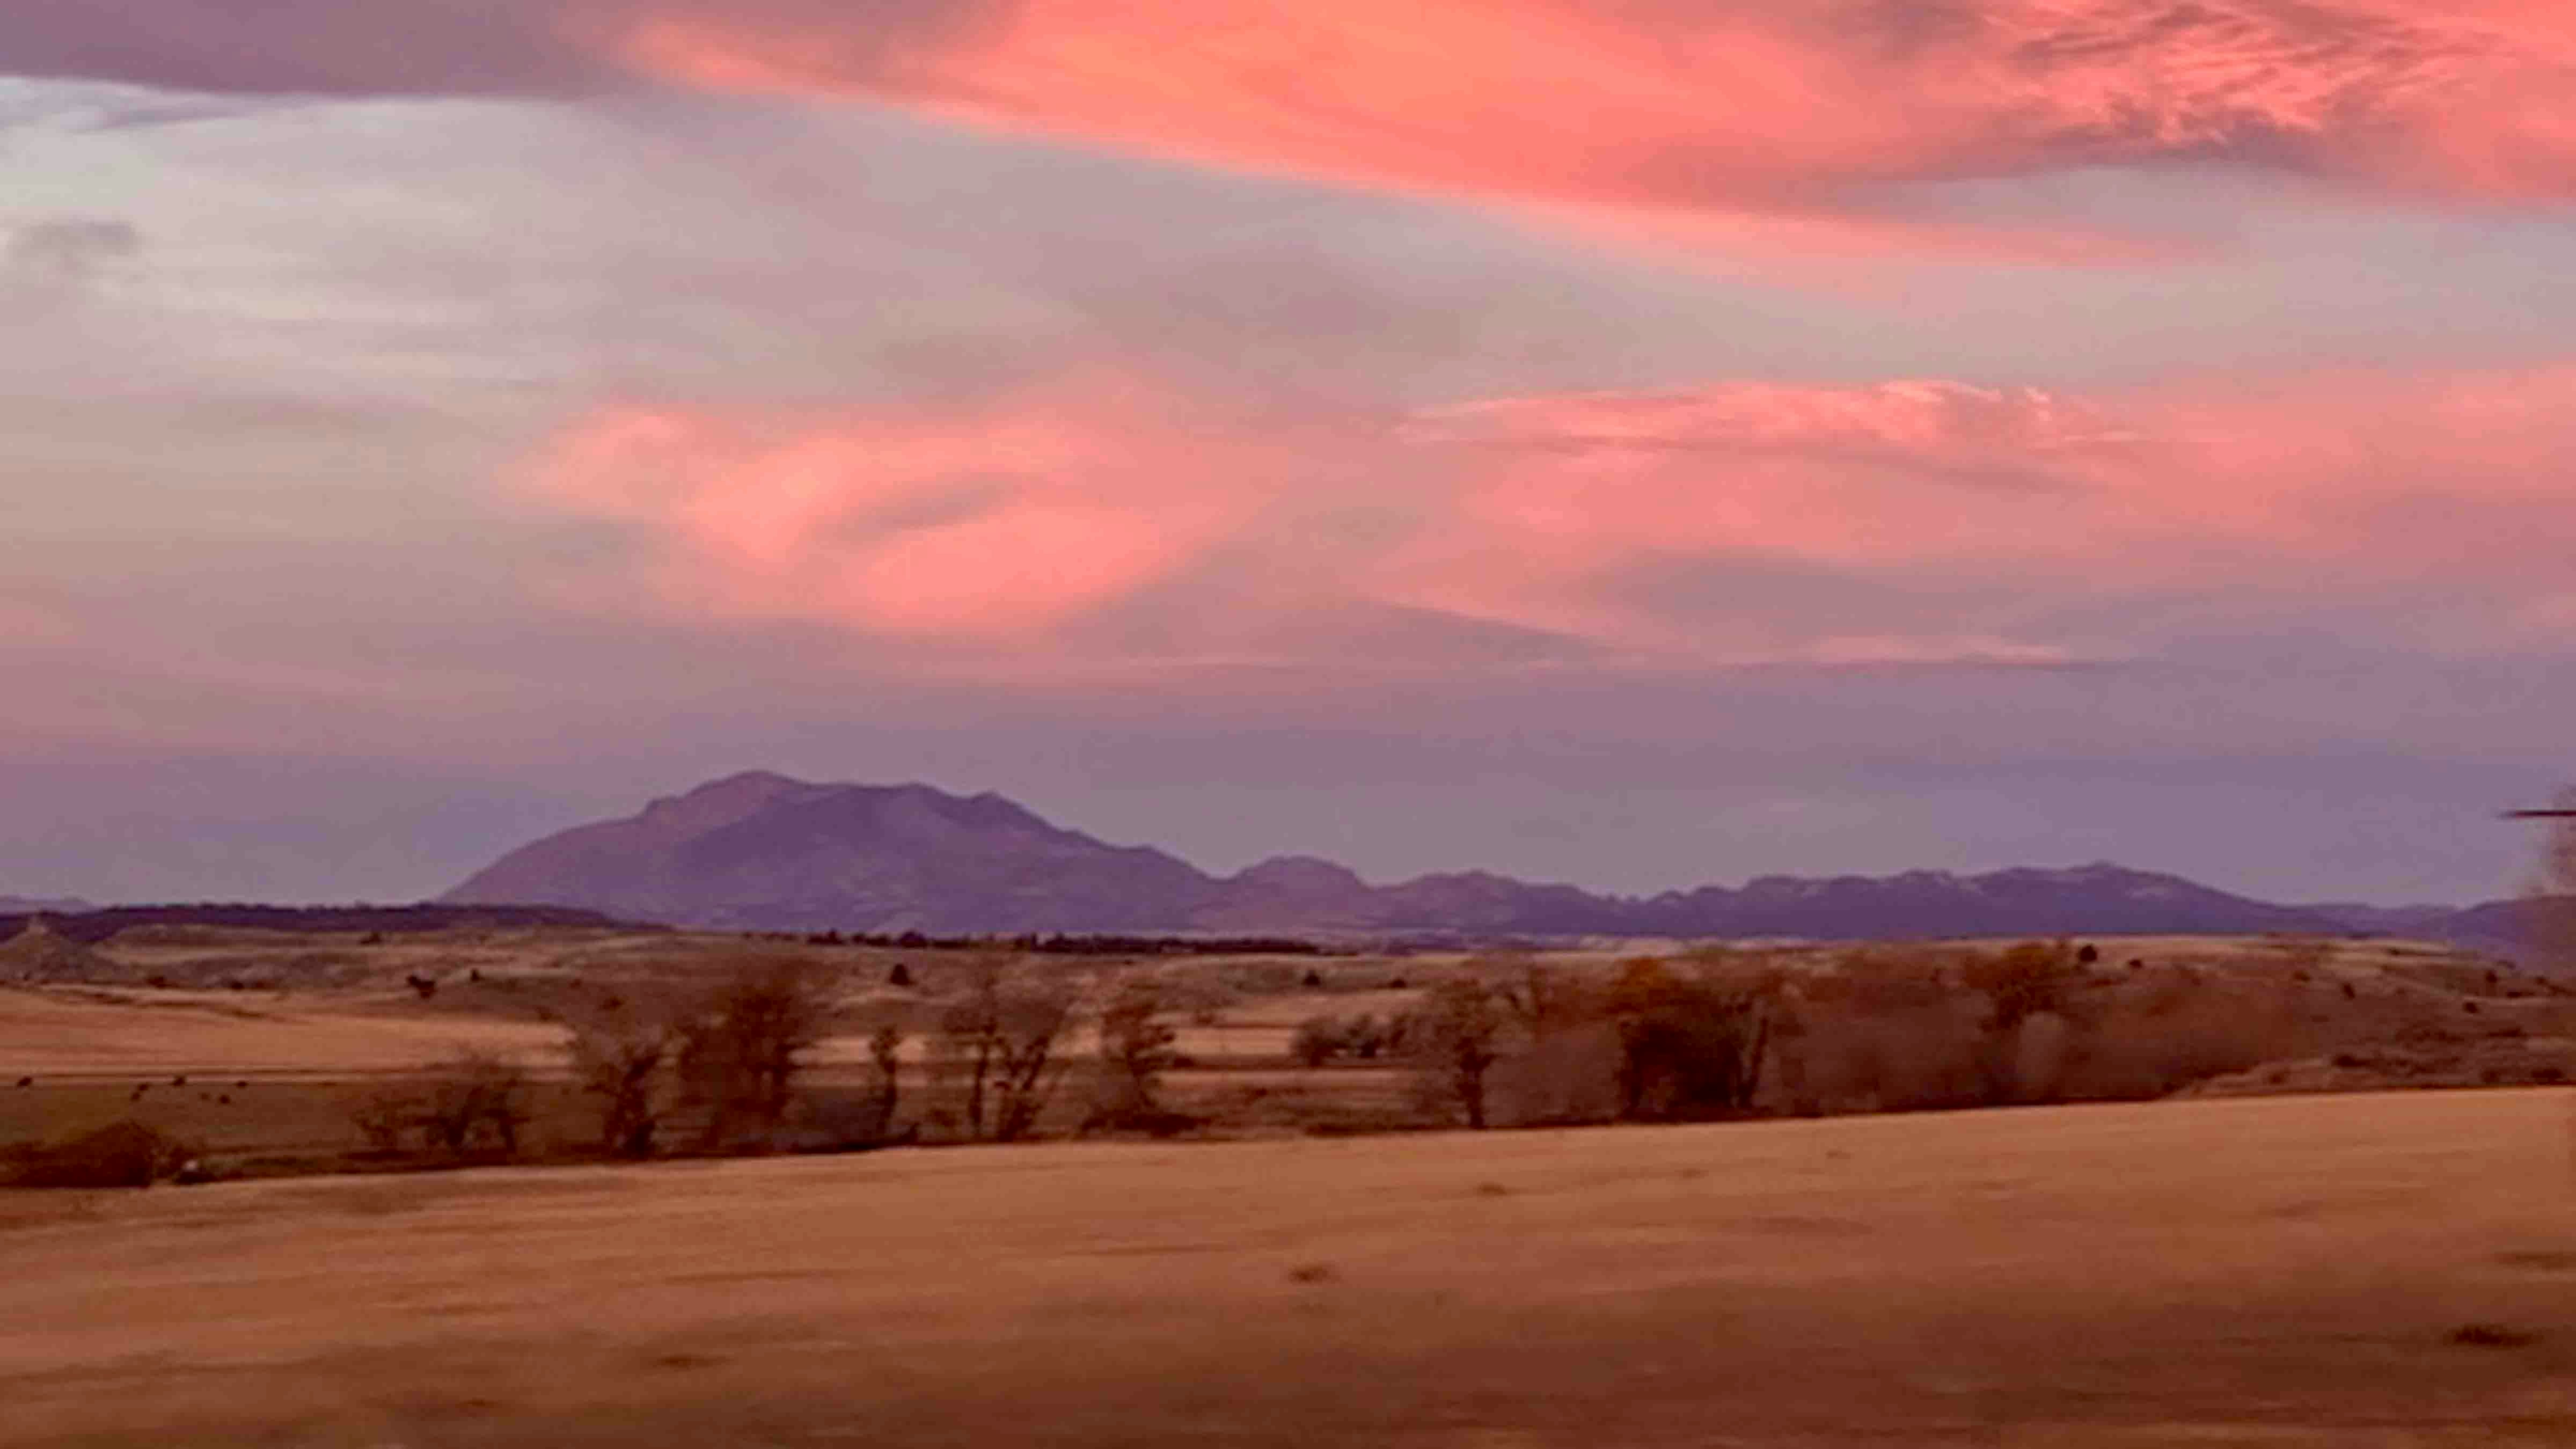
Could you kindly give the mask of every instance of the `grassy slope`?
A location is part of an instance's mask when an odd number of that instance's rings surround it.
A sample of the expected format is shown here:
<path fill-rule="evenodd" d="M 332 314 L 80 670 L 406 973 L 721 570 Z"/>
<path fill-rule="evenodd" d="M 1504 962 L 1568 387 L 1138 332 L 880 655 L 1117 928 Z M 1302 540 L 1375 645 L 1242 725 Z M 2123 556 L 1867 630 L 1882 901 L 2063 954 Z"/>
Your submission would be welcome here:
<path fill-rule="evenodd" d="M 1533 1446 L 1609 1444 L 2295 1446 L 2576 1443 L 2576 1193 L 2570 1193 L 2569 1093 L 2548 1091 L 2272 1099 L 1678 1128 L 1162 1147 L 1074 1146 L 888 1153 L 862 1158 L 239 1184 L 108 1197 L 0 1196 L 0 1444 L 548 1445 L 1123 1444 Z M 2524 1348 L 2454 1347 L 2448 1331 L 2491 1320 L 2544 1335 Z"/>

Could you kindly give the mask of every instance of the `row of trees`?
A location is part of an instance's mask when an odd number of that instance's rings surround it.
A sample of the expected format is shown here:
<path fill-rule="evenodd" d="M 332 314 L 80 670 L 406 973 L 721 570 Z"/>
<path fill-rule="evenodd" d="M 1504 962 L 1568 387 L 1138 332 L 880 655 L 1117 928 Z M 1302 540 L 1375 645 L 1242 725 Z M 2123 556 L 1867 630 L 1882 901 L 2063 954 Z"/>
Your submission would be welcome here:
<path fill-rule="evenodd" d="M 1701 1120 L 1768 1112 L 1839 1112 L 2160 1095 L 2201 1077 L 2281 1058 L 2305 997 L 2339 989 L 2303 969 L 2284 972 L 2271 996 L 2206 985 L 2191 968 L 2110 967 L 2068 942 L 2032 942 L 2006 949 L 1864 948 L 1794 970 L 1761 953 L 1715 950 L 1587 970 L 1513 957 L 1484 958 L 1433 982 L 1408 1009 L 1385 1016 L 1314 1017 L 1296 1029 L 1291 1054 L 1309 1068 L 1340 1060 L 1401 1063 L 1414 1082 L 1416 1106 L 1465 1125 Z M 1083 975 L 992 955 L 961 964 L 930 997 L 877 991 L 845 1004 L 832 980 L 792 957 L 753 962 L 694 987 L 636 988 L 566 1010 L 570 1062 L 602 1152 L 628 1157 L 761 1146 L 863 1146 L 907 1137 L 990 1142 L 1025 1140 L 1050 1119 L 1087 1130 L 1171 1132 L 1194 1124 L 1162 1101 L 1161 1078 L 1179 1062 L 1172 1019 L 1214 1020 L 1204 981 L 1146 973 Z M 378 1144 L 450 1153 L 514 1152 L 529 1121 L 527 1079 L 502 1063 L 472 1058 L 364 1103 L 359 1123 Z M 867 1044 L 865 1089 L 800 1090 L 800 1074 L 826 1034 Z M 1057 1116 L 1069 1075 L 1088 1062 L 1089 1102 Z"/>
<path fill-rule="evenodd" d="M 795 958 L 755 959 L 697 986 L 638 986 L 560 1011 L 573 1081 L 603 1154 L 638 1159 L 673 1150 L 710 1153 L 793 1143 L 841 1147 L 875 1145 L 922 1132 L 959 1140 L 1009 1143 L 1036 1132 L 1076 1062 L 1069 1048 L 1083 1024 L 1096 1028 L 1096 1085 L 1085 1129 L 1167 1131 L 1190 1124 L 1161 1103 L 1160 1078 L 1179 1060 L 1165 1012 L 1191 1006 L 1190 997 L 1146 976 L 1087 982 L 1058 972 L 1026 971 L 995 955 L 972 963 L 944 998 L 843 1004 L 831 976 Z M 515 1156 L 532 1119 L 536 1087 L 524 1069 L 484 1053 L 465 1053 L 429 1071 L 370 1092 L 352 1104 L 352 1119 L 373 1148 L 455 1156 Z M 856 1107 L 799 1089 L 813 1049 L 830 1034 L 862 1036 L 868 1056 L 868 1089 Z M 937 1091 L 906 1125 L 903 1083 L 907 1050 L 917 1050 Z"/>
<path fill-rule="evenodd" d="M 1494 1069 L 1512 1057 L 1528 1063 L 1527 1077 L 1580 1075 L 1584 1062 L 1607 1063 L 1610 1112 L 1620 1120 L 1687 1120 L 1739 1115 L 1752 1109 L 1778 1035 L 1790 1025 L 1783 972 L 1706 954 L 1683 964 L 1648 957 L 1630 961 L 1606 979 L 1522 963 L 1457 975 L 1436 983 L 1394 1036 L 1433 1096 L 1447 1099 L 1471 1128 L 1488 1126 Z M 1542 1118 L 1603 1115 L 1562 1106 L 1525 1114 Z"/>
<path fill-rule="evenodd" d="M 1387 1018 L 1318 1016 L 1298 1026 L 1290 1054 L 1309 1069 L 1337 1061 L 1399 1061 L 1411 1069 L 1424 1100 L 1474 1128 L 1496 1118 L 1498 1094 L 1520 1122 L 1705 1120 L 1814 1101 L 1820 1092 L 1870 1098 L 1874 1105 L 1968 1105 L 2016 1101 L 2051 1089 L 2047 1068 L 2033 1065 L 2034 1047 L 2090 1022 L 2091 953 L 2064 942 L 2033 942 L 1996 952 L 1856 951 L 1828 972 L 1790 972 L 1758 953 L 1712 950 L 1674 958 L 1635 958 L 1605 972 L 1555 968 L 1528 959 L 1487 959 L 1433 984 L 1413 1011 Z M 1892 1026 L 1957 1049 L 1932 1089 L 1891 1082 L 1888 1064 L 1872 1061 Z"/>

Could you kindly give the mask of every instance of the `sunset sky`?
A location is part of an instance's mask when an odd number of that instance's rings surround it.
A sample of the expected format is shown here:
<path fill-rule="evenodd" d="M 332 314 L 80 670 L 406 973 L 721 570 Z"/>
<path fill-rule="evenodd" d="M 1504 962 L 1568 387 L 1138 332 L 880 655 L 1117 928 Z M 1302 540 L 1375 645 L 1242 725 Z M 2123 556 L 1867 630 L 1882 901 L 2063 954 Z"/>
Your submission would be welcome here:
<path fill-rule="evenodd" d="M 1231 871 L 1273 852 L 1331 855 L 1379 880 L 1466 866 L 1632 892 L 1754 876 L 2119 861 L 2283 900 L 2467 901 L 2513 890 L 2532 841 L 2494 816 L 2576 777 L 2576 6 L 2557 0 L 840 0 L 19 0 L 0 8 L 0 894 L 327 900 L 431 895 L 523 839 L 743 769 L 1006 793 L 1059 822 Z"/>

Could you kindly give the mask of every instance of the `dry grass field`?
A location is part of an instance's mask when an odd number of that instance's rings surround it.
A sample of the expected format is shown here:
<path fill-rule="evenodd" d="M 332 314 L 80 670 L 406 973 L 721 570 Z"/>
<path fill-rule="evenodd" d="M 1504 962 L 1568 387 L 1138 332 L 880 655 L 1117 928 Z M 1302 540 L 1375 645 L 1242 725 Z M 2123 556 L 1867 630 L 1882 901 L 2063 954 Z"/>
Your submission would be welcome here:
<path fill-rule="evenodd" d="M 2576 1444 L 2576 1184 L 2570 1162 L 2571 1093 L 2547 1090 L 2252 1099 L 1684 1127 L 1167 1146 L 1092 1144 L 892 1152 L 860 1157 L 257 1182 L 108 1195 L 0 1194 L 0 1445 L 527 1446 L 1349 1444 L 1490 1448 L 1575 1445 L 2420 1446 Z"/>
<path fill-rule="evenodd" d="M 12 948 L 17 976 L 0 983 L 0 1145 L 62 1140 L 129 1117 L 186 1142 L 218 1174 L 331 1170 L 364 1146 L 349 1106 L 380 1082 L 477 1050 L 535 1071 L 528 1150 L 541 1158 L 594 1151 L 598 1114 L 568 1079 L 562 1017 L 721 976 L 748 951 L 792 954 L 828 983 L 842 1015 L 808 1060 L 807 1086 L 855 1102 L 870 1090 L 869 1023 L 901 1020 L 907 1121 L 947 1106 L 925 1071 L 939 1016 L 973 969 L 962 954 L 750 941 L 735 936 L 577 928 L 466 929 L 391 935 L 151 925 L 77 951 Z M 2104 1003 L 2085 1039 L 2095 1080 L 2066 1096 L 2265 1093 L 2576 1080 L 2576 989 L 2441 946 L 2397 941 L 2103 937 L 2090 981 Z M 1425 986 L 1469 966 L 1462 954 L 1037 960 L 1027 970 L 1075 983 L 1095 1006 L 1119 973 L 1157 980 L 1181 1062 L 1163 1077 L 1164 1103 L 1224 1138 L 1362 1132 L 1455 1120 L 1393 1051 L 1303 1067 L 1290 1052 L 1304 1022 L 1393 1022 L 1421 1008 Z M 1895 1009 L 1864 1022 L 1817 988 L 1799 1011 L 1815 1029 L 1781 1044 L 1761 1111 L 1780 1115 L 1953 1105 L 1960 1094 L 1976 1004 Z M 1495 1108 L 1504 1123 L 1576 1118 L 1604 1107 L 1563 1086 L 1570 1071 L 1608 1081 L 1605 1063 L 1578 1056 L 1512 1061 L 1497 1070 Z M 1078 1022 L 1063 1047 L 1076 1066 L 1039 1125 L 1042 1134 L 1072 1133 L 1091 1110 L 1095 1038 Z M 1850 975 L 1848 946 L 1774 947 L 1764 957 L 1812 984 Z M 1547 970 L 1605 980 L 1642 946 L 1550 952 Z M 1507 984 L 1516 967 L 1486 963 Z"/>
<path fill-rule="evenodd" d="M 42 991 L 0 987 L 0 1065 L 24 1074 L 141 1079 L 173 1073 L 363 1073 L 417 1067 L 466 1044 L 533 1059 L 552 1053 L 561 1040 L 560 1030 L 533 1021 L 392 1014 L 365 1000 L 323 993 L 241 992 L 58 987 Z"/>

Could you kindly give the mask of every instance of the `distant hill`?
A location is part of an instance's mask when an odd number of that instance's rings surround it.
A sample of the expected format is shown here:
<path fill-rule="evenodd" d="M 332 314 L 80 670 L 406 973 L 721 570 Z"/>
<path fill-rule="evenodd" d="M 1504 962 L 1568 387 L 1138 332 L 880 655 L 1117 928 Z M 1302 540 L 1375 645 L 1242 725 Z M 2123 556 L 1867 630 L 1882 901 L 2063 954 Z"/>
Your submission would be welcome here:
<path fill-rule="evenodd" d="M 770 774 L 745 774 L 651 803 L 639 816 L 568 830 L 516 851 L 440 898 L 449 903 L 495 902 L 577 906 L 645 920 L 725 928 L 981 931 L 1140 931 L 1190 926 L 1219 901 L 1215 881 L 1183 861 L 1150 848 L 1119 848 L 1050 824 L 997 794 L 961 797 L 920 785 L 886 787 L 813 785 Z"/>
<path fill-rule="evenodd" d="M 0 895 L 0 916 L 48 914 L 63 914 L 88 911 L 95 908 L 88 902 L 72 898 L 40 898 Z"/>
<path fill-rule="evenodd" d="M 1230 877 L 1213 876 L 1159 849 L 1117 846 L 1053 824 L 999 795 L 958 796 L 924 785 L 817 784 L 752 772 L 654 802 L 636 816 L 571 829 L 514 851 L 441 898 L 450 904 L 503 903 L 572 907 L 633 919 L 712 928 L 946 933 L 1105 932 L 1351 932 L 1492 937 L 1593 935 L 1874 939 L 2078 933 L 2398 933 L 2439 937 L 2454 911 L 2384 912 L 2368 907 L 2294 907 L 2244 898 L 2177 877 L 2107 864 L 1965 875 L 1923 870 L 1890 877 L 1760 878 L 1745 884 L 1629 898 L 1469 871 L 1375 887 L 1337 863 L 1303 856 L 1271 859 Z M 2490 932 L 2504 907 L 2488 907 L 2476 925 Z"/>
<path fill-rule="evenodd" d="M 365 905 L 314 907 L 230 903 L 219 904 L 127 906 L 73 911 L 0 912 L 0 942 L 15 940 L 40 920 L 50 935 L 77 943 L 96 944 L 132 926 L 193 926 L 297 932 L 376 932 L 388 935 L 458 929 L 515 929 L 537 927 L 606 927 L 624 924 L 591 910 L 553 906 L 496 905 L 463 907 L 434 903 L 382 906 Z"/>

